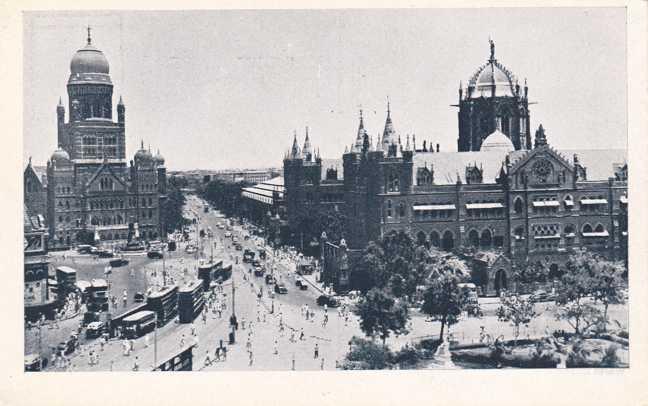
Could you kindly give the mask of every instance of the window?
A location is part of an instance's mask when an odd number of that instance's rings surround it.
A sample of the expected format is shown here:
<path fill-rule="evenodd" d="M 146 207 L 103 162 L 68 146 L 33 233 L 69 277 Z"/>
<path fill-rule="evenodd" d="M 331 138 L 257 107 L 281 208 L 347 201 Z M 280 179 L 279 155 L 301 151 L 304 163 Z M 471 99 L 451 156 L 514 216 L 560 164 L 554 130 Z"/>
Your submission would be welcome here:
<path fill-rule="evenodd" d="M 399 205 L 399 216 L 401 217 L 405 217 L 406 213 L 405 212 L 405 207 L 404 203 L 401 202 Z"/>
<path fill-rule="evenodd" d="M 514 210 L 516 214 L 521 214 L 523 211 L 523 203 L 521 198 L 519 197 L 517 197 L 514 202 Z"/>
<path fill-rule="evenodd" d="M 585 233 L 590 233 L 592 232 L 592 228 L 591 225 L 587 224 L 585 224 L 582 229 L 582 232 Z"/>
<path fill-rule="evenodd" d="M 520 240 L 524 239 L 524 228 L 523 226 L 519 226 L 514 229 L 514 236 L 516 240 Z"/>
<path fill-rule="evenodd" d="M 430 242 L 433 247 L 437 247 L 437 249 L 440 245 L 440 238 L 439 233 L 435 232 L 437 231 L 432 231 L 430 234 Z"/>
<path fill-rule="evenodd" d="M 392 202 L 391 200 L 387 200 L 387 216 L 388 218 L 392 218 L 393 216 L 392 206 Z"/>
<path fill-rule="evenodd" d="M 399 192 L 399 177 L 397 173 L 393 172 L 389 174 L 387 191 L 390 192 Z"/>

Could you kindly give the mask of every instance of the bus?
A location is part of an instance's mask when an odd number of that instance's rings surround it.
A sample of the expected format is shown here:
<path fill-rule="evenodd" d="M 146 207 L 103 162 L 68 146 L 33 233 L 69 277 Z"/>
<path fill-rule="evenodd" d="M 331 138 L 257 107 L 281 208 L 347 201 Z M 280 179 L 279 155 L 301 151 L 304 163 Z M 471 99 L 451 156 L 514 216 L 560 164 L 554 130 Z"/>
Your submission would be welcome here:
<path fill-rule="evenodd" d="M 87 307 L 89 311 L 93 312 L 104 311 L 108 311 L 108 285 L 105 279 L 91 279 L 90 286 L 86 289 L 88 297 Z"/>
<path fill-rule="evenodd" d="M 203 285 L 203 280 L 198 279 L 182 287 L 178 291 L 178 305 L 179 323 L 191 323 L 199 315 L 203 308 L 205 303 Z"/>
<path fill-rule="evenodd" d="M 230 278 L 232 274 L 232 271 L 233 267 L 232 263 L 223 264 L 221 260 L 221 267 L 220 265 L 214 274 L 214 280 L 217 280 L 224 281 Z"/>
<path fill-rule="evenodd" d="M 171 286 L 167 286 L 157 292 L 155 292 L 148 296 L 147 301 L 147 308 L 157 313 L 158 327 L 165 325 L 169 321 L 173 319 L 177 314 L 178 310 L 177 303 L 177 299 L 178 285 L 173 285 Z"/>
<path fill-rule="evenodd" d="M 210 261 L 206 263 L 199 265 L 198 270 L 198 277 L 203 283 L 203 290 L 207 291 L 212 280 L 216 279 L 214 275 L 216 270 L 222 266 L 222 261 Z"/>
<path fill-rule="evenodd" d="M 76 291 L 77 271 L 71 267 L 65 266 L 60 266 L 56 268 L 56 278 L 58 283 L 59 289 L 59 298 L 62 299 L 70 293 Z"/>
<path fill-rule="evenodd" d="M 154 330 L 155 326 L 155 312 L 147 310 L 137 312 L 127 317 L 122 320 L 123 333 L 126 338 L 135 339 L 144 335 L 149 332 Z"/>

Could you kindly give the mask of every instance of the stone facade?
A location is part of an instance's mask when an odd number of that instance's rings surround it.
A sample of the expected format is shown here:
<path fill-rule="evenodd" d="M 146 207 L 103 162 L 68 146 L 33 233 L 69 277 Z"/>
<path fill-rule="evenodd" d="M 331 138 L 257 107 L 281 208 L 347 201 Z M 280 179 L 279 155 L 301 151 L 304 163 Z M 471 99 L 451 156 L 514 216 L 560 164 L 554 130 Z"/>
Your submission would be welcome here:
<path fill-rule="evenodd" d="M 57 106 L 58 148 L 47 163 L 47 215 L 51 248 L 64 248 L 80 243 L 121 240 L 128 239 L 129 228 L 138 223 L 141 238 L 149 240 L 165 239 L 166 232 L 159 212 L 166 198 L 166 171 L 163 158 L 160 154 L 154 155 L 142 145 L 128 165 L 126 161 L 125 134 L 125 106 L 120 96 L 117 106 L 117 122 L 112 121 L 112 108 L 113 85 L 110 78 L 108 62 L 103 53 L 94 47 L 88 34 L 87 45 L 75 54 L 70 65 L 71 73 L 67 84 L 70 113 L 69 120 L 65 122 L 65 108 L 61 100 Z"/>

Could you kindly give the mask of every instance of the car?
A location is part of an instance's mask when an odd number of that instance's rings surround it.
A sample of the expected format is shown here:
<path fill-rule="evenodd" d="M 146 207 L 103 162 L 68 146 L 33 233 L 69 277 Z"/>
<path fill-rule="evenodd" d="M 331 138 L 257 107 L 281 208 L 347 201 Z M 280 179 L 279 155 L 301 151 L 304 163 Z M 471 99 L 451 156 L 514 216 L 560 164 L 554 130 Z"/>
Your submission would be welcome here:
<path fill-rule="evenodd" d="M 323 294 L 318 297 L 316 301 L 319 306 L 324 306 L 325 304 L 329 307 L 335 308 L 340 306 L 340 301 L 336 298 L 333 296 Z"/>
<path fill-rule="evenodd" d="M 308 288 L 308 284 L 303 281 L 298 279 L 295 283 L 296 286 L 301 290 L 307 290 Z"/>
<path fill-rule="evenodd" d="M 197 248 L 196 247 L 192 245 L 188 245 L 185 250 L 187 254 L 192 254 L 197 252 Z"/>
<path fill-rule="evenodd" d="M 264 276 L 265 272 L 266 271 L 262 268 L 258 267 L 259 268 L 254 268 L 254 275 L 258 277 L 260 277 Z"/>
<path fill-rule="evenodd" d="M 237 243 L 236 245 L 235 243 L 235 249 L 238 251 L 242 251 L 243 247 L 242 249 L 242 245 Z"/>
<path fill-rule="evenodd" d="M 265 275 L 265 283 L 268 284 L 274 284 L 276 281 L 273 275 L 269 274 Z"/>
<path fill-rule="evenodd" d="M 145 295 L 141 292 L 136 292 L 134 295 L 134 302 L 139 303 L 144 302 L 145 298 Z"/>
<path fill-rule="evenodd" d="M 261 265 L 260 261 L 256 260 L 253 260 L 252 262 L 252 266 L 255 267 L 261 267 Z"/>
<path fill-rule="evenodd" d="M 97 253 L 98 257 L 103 258 L 110 258 L 114 257 L 114 253 L 112 250 L 102 249 L 101 249 L 97 251 Z"/>
<path fill-rule="evenodd" d="M 86 338 L 93 338 L 100 337 L 103 333 L 107 331 L 107 324 L 101 321 L 95 321 L 90 323 L 89 323 L 86 328 Z"/>
<path fill-rule="evenodd" d="M 284 284 L 280 283 L 276 283 L 278 284 L 275 284 L 274 289 L 275 293 L 282 294 L 287 294 L 288 292 L 288 291 Z"/>
<path fill-rule="evenodd" d="M 224 235 L 226 239 L 227 238 L 231 238 L 232 235 L 230 231 L 226 231 Z"/>
<path fill-rule="evenodd" d="M 82 245 L 78 245 L 77 250 L 79 254 L 89 254 L 92 247 L 92 246 L 84 244 L 80 244 Z"/>
<path fill-rule="evenodd" d="M 77 347 L 78 343 L 78 339 L 76 335 L 72 334 L 68 340 L 60 342 L 57 347 L 57 352 L 59 353 L 62 351 L 64 355 L 67 355 L 73 352 Z"/>
<path fill-rule="evenodd" d="M 127 259 L 123 258 L 116 258 L 109 261 L 111 267 L 119 267 L 124 266 L 129 264 L 129 262 Z"/>
<path fill-rule="evenodd" d="M 233 243 L 237 244 L 238 242 L 239 244 L 239 240 L 238 237 L 233 237 L 232 239 Z"/>
<path fill-rule="evenodd" d="M 530 296 L 530 300 L 533 302 L 540 302 L 549 300 L 549 296 L 547 292 L 543 290 L 537 290 Z"/>
<path fill-rule="evenodd" d="M 24 371 L 41 371 L 44 365 L 43 360 L 39 354 L 34 353 L 25 355 L 24 360 Z"/>
<path fill-rule="evenodd" d="M 153 259 L 162 259 L 163 257 L 163 252 L 160 250 L 151 250 L 147 252 L 147 257 Z"/>

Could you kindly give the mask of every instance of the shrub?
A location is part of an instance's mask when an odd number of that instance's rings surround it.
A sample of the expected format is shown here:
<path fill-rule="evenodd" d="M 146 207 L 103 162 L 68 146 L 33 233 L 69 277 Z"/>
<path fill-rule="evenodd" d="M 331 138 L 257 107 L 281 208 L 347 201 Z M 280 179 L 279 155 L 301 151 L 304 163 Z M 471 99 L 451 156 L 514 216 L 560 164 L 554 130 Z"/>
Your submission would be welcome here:
<path fill-rule="evenodd" d="M 354 336 L 351 341 L 351 351 L 346 355 L 346 360 L 355 363 L 361 363 L 362 368 L 348 368 L 351 369 L 385 369 L 389 367 L 393 359 L 393 355 L 387 346 L 380 345 L 372 341 Z M 343 363 L 343 369 L 345 369 Z"/>

